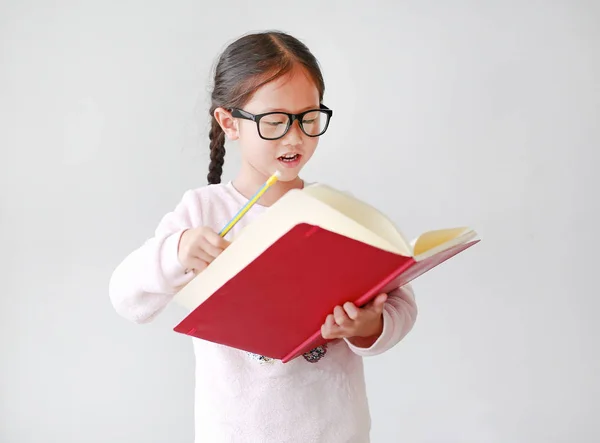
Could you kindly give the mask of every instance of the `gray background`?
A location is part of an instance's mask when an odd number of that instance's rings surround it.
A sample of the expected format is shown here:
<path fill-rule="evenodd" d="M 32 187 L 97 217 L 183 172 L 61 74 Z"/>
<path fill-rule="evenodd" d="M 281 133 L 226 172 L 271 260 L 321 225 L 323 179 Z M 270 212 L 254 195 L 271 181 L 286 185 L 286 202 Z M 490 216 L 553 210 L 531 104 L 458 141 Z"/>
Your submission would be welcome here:
<path fill-rule="evenodd" d="M 193 434 L 193 358 L 191 341 L 170 331 L 182 312 L 173 306 L 151 325 L 134 325 L 117 316 L 108 300 L 107 283 L 116 264 L 150 235 L 163 214 L 172 209 L 187 188 L 204 185 L 208 158 L 208 79 L 214 58 L 230 40 L 245 32 L 267 28 L 285 29 L 307 42 L 322 63 L 327 84 L 325 103 L 335 110 L 334 121 L 305 172 L 305 179 L 323 181 L 363 197 L 387 213 L 410 239 L 426 229 L 468 224 L 479 230 L 483 243 L 414 283 L 421 314 L 414 330 L 396 349 L 366 362 L 375 443 L 398 442 L 591 442 L 600 440 L 597 416 L 600 395 L 597 314 L 600 307 L 597 284 L 599 206 L 597 166 L 600 135 L 600 10 L 598 2 L 466 2 L 261 2 L 135 1 L 57 2 L 4 0 L 0 4 L 0 242 L 2 249 L 0 312 L 0 441 L 4 443 L 53 442 L 191 442 Z M 234 144 L 227 155 L 225 180 L 231 178 L 239 162 Z"/>

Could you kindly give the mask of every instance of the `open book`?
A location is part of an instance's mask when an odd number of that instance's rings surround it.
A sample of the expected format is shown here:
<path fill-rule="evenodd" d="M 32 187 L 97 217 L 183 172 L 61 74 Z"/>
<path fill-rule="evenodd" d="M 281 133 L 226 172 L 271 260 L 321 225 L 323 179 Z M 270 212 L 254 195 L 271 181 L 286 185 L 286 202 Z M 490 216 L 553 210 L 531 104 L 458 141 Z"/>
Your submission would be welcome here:
<path fill-rule="evenodd" d="M 381 292 L 388 292 L 407 283 L 479 241 L 474 230 L 463 227 L 426 232 L 410 243 L 384 214 L 361 200 L 322 184 L 317 184 L 288 192 L 253 222 L 240 231 L 229 247 L 175 296 L 175 301 L 185 307 L 188 313 L 174 329 L 178 332 L 286 362 L 325 343 L 320 332 L 321 325 L 336 306 L 351 301 L 362 307 Z"/>

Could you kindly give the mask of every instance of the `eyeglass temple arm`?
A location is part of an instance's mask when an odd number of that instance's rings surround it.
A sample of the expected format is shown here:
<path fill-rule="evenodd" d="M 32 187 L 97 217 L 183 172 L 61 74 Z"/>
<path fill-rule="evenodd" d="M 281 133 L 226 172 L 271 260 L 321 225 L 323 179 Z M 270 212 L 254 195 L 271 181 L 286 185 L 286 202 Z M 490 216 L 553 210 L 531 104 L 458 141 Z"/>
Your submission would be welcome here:
<path fill-rule="evenodd" d="M 230 111 L 233 117 L 243 118 L 248 120 L 255 121 L 255 116 L 243 110 L 239 109 L 231 109 Z"/>

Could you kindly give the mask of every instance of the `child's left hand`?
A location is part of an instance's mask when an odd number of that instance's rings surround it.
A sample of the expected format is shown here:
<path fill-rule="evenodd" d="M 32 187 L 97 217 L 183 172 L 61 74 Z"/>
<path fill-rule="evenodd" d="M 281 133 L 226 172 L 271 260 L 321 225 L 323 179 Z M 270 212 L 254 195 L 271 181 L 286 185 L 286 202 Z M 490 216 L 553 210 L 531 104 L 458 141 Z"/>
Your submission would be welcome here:
<path fill-rule="evenodd" d="M 355 344 L 360 345 L 364 343 L 366 338 L 373 342 L 378 338 L 383 329 L 383 310 L 384 304 L 387 299 L 387 294 L 382 293 L 361 309 L 349 301 L 342 306 L 335 306 L 333 313 L 328 315 L 325 322 L 321 328 L 321 334 L 326 339 L 348 338 L 352 342 L 352 337 L 357 339 Z"/>

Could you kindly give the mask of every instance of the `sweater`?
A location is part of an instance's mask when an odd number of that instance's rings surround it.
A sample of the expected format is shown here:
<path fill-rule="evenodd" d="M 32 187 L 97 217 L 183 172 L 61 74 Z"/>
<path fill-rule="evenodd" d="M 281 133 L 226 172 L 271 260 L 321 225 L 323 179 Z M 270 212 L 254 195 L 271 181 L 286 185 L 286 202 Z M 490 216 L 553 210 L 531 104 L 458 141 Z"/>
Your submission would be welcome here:
<path fill-rule="evenodd" d="M 371 420 L 364 376 L 363 358 L 381 354 L 396 345 L 413 327 L 417 313 L 413 290 L 409 284 L 389 293 L 383 312 L 383 332 L 370 348 L 359 348 L 345 339 L 335 340 L 285 364 L 240 350 L 192 337 L 195 357 L 195 443 L 368 443 L 370 439 Z M 162 218 L 154 234 L 119 263 L 111 277 L 109 285 L 110 300 L 117 313 L 129 320 L 140 324 L 150 322 L 172 301 L 174 294 L 192 279 L 194 274 L 186 271 L 177 258 L 180 235 L 187 229 L 207 225 L 218 232 L 248 200 L 229 181 L 186 191 L 176 207 Z M 256 203 L 230 232 L 234 235 L 268 208 Z"/>

